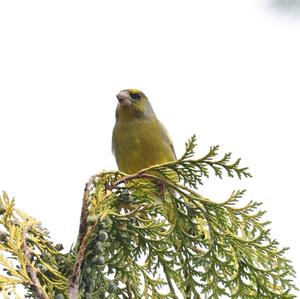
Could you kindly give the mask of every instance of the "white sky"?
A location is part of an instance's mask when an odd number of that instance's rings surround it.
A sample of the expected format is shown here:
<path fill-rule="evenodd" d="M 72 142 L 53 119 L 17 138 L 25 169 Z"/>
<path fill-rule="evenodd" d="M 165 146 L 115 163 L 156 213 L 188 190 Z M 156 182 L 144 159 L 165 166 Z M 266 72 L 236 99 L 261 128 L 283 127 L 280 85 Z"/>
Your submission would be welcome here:
<path fill-rule="evenodd" d="M 17 206 L 42 221 L 50 230 L 55 241 L 64 243 L 66 248 L 76 239 L 81 202 L 84 185 L 91 175 L 100 170 L 117 168 L 111 153 L 111 133 L 114 122 L 114 112 L 117 102 L 115 96 L 120 89 L 139 88 L 147 94 L 158 116 L 168 129 L 179 156 L 183 151 L 185 141 L 195 132 L 198 137 L 198 156 L 205 154 L 211 145 L 220 144 L 222 153 L 232 151 L 235 158 L 242 157 L 243 165 L 250 166 L 254 179 L 213 181 L 201 187 L 201 193 L 215 200 L 225 200 L 233 189 L 248 188 L 244 203 L 251 199 L 262 201 L 267 212 L 266 219 L 271 220 L 272 233 L 282 246 L 289 246 L 288 258 L 292 260 L 296 270 L 300 271 L 299 215 L 300 121 L 298 104 L 300 93 L 300 18 L 290 6 L 281 12 L 265 0 L 165 1 L 120 1 L 0 1 L 0 189 L 15 197 Z"/>

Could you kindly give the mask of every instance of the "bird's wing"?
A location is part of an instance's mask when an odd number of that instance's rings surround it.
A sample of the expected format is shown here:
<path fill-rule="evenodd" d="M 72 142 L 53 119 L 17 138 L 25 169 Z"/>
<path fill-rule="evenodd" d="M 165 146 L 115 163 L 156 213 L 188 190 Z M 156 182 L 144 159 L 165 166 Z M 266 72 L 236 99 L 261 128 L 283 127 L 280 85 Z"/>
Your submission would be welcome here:
<path fill-rule="evenodd" d="M 167 130 L 164 125 L 160 122 L 160 124 L 162 128 L 162 132 L 164 139 L 165 137 L 168 143 L 169 144 L 174 156 L 174 160 L 178 159 L 176 157 L 175 149 L 173 143 L 169 134 Z"/>

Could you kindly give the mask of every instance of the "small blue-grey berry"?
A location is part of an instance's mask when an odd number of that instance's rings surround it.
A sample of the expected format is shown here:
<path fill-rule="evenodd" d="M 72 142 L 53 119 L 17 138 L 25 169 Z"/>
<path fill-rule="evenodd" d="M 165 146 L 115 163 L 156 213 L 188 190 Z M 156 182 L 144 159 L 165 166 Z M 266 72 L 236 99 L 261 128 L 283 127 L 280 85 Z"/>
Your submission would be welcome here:
<path fill-rule="evenodd" d="M 64 249 L 63 244 L 60 243 L 55 245 L 55 249 L 58 251 L 60 251 Z"/>
<path fill-rule="evenodd" d="M 51 254 L 47 251 L 45 251 L 41 254 L 41 258 L 44 260 L 49 260 L 51 258 Z"/>
<path fill-rule="evenodd" d="M 97 223 L 98 217 L 99 216 L 93 215 L 89 215 L 87 218 L 87 224 L 89 224 L 90 225 L 95 223 L 96 221 Z"/>
<path fill-rule="evenodd" d="M 104 265 L 105 263 L 105 258 L 103 256 L 99 256 L 98 258 L 98 262 L 100 265 Z"/>
<path fill-rule="evenodd" d="M 110 293 L 114 293 L 118 291 L 118 287 L 116 283 L 111 282 L 108 287 L 107 291 Z"/>
<path fill-rule="evenodd" d="M 102 265 L 105 264 L 105 258 L 103 256 L 97 255 L 93 257 L 91 261 L 92 261 L 92 263 L 98 264 Z"/>
<path fill-rule="evenodd" d="M 0 230 L 0 242 L 6 242 L 7 240 L 7 234 L 4 232 Z"/>
<path fill-rule="evenodd" d="M 0 204 L 0 215 L 4 214 L 6 210 L 6 208 L 4 204 Z"/>
<path fill-rule="evenodd" d="M 95 247 L 98 252 L 102 252 L 103 248 L 103 247 L 102 243 L 98 241 L 97 243 L 96 241 Z"/>
<path fill-rule="evenodd" d="M 102 242 L 104 242 L 108 240 L 108 235 L 106 231 L 104 230 L 100 230 L 98 233 L 98 240 Z"/>
<path fill-rule="evenodd" d="M 47 268 L 42 264 L 38 263 L 37 265 L 36 263 L 36 267 L 43 273 L 47 272 Z"/>

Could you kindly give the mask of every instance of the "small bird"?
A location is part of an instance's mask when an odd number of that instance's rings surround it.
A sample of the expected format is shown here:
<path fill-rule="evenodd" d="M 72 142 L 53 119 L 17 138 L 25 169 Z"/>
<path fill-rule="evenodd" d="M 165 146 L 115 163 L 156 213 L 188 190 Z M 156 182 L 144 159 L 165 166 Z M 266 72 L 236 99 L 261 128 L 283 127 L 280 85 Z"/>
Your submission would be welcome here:
<path fill-rule="evenodd" d="M 115 156 L 118 167 L 120 171 L 128 174 L 132 174 L 149 166 L 171 161 L 176 160 L 176 156 L 174 147 L 167 131 L 162 123 L 158 120 L 148 99 L 142 91 L 135 89 L 127 89 L 121 91 L 117 94 L 118 104 L 116 111 L 116 120 L 112 136 L 112 151 Z"/>

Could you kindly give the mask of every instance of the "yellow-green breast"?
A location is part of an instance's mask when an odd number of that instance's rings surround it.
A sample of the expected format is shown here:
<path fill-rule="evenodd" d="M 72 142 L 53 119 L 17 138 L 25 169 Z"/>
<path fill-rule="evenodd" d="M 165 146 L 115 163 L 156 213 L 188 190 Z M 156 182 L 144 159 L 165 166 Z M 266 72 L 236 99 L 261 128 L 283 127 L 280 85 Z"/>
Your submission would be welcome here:
<path fill-rule="evenodd" d="M 165 128 L 155 116 L 144 118 L 138 118 L 125 121 L 117 120 L 113 132 L 112 143 L 113 153 L 114 153 L 119 170 L 126 173 L 131 174 L 149 166 L 166 162 L 171 161 L 176 159 L 172 143 Z"/>

